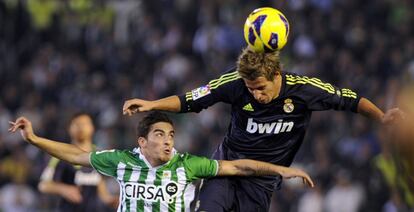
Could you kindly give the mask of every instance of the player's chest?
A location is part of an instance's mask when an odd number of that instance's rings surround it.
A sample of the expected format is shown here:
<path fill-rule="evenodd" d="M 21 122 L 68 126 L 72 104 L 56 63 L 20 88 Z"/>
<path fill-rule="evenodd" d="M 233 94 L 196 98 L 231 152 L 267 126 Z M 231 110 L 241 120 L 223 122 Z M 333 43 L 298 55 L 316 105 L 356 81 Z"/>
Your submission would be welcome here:
<path fill-rule="evenodd" d="M 257 102 L 253 99 L 248 97 L 244 97 L 246 98 L 242 98 L 233 105 L 232 111 L 233 115 L 237 116 L 243 119 L 253 118 L 258 120 L 265 121 L 283 119 L 299 119 L 308 115 L 307 107 L 304 101 L 299 98 L 293 97 L 286 97 L 275 99 L 271 103 L 267 104 L 261 104 Z"/>
<path fill-rule="evenodd" d="M 136 163 L 128 162 L 125 168 L 121 169 L 118 169 L 117 173 L 117 177 L 119 181 L 134 183 L 144 184 L 161 185 L 165 185 L 171 182 L 177 183 L 183 185 L 187 184 L 188 179 L 185 177 L 187 176 L 183 167 L 177 168 L 173 168 L 169 169 L 167 166 L 160 168 L 153 168 L 145 166 L 141 166 L 141 163 Z"/>
<path fill-rule="evenodd" d="M 143 200 L 147 202 L 168 202 L 178 195 L 182 194 L 185 188 L 188 183 L 184 172 L 182 173 L 178 170 L 161 170 L 135 167 L 130 170 L 126 170 L 123 175 L 118 175 L 118 180 L 122 179 L 121 184 L 123 191 L 126 196 L 126 198 L 130 199 Z"/>
<path fill-rule="evenodd" d="M 298 98 L 287 97 L 277 99 L 268 104 L 264 105 L 248 99 L 242 100 L 233 106 L 232 115 L 232 125 L 237 132 L 248 135 L 253 134 L 267 134 L 272 135 L 283 134 L 295 131 L 295 129 L 299 129 L 303 127 L 305 123 L 309 120 L 310 114 L 309 110 L 307 110 L 306 104 Z"/>

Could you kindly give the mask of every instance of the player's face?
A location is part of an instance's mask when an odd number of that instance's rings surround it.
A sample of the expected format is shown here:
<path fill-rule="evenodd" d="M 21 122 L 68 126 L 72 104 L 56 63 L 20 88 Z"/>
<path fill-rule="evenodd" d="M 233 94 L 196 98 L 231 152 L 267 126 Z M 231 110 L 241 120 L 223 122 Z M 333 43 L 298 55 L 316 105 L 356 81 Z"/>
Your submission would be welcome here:
<path fill-rule="evenodd" d="M 277 77 L 275 77 L 273 81 L 269 81 L 264 77 L 258 77 L 257 79 L 253 80 L 243 79 L 247 88 L 249 91 L 258 102 L 262 104 L 266 104 L 273 100 L 275 97 L 277 92 Z"/>
<path fill-rule="evenodd" d="M 91 118 L 87 115 L 81 115 L 71 121 L 69 129 L 69 133 L 72 140 L 77 141 L 91 141 L 94 131 L 94 126 Z"/>
<path fill-rule="evenodd" d="M 148 158 L 146 158 L 153 161 L 157 164 L 163 164 L 167 162 L 171 159 L 173 150 L 174 142 L 174 131 L 173 127 L 170 123 L 164 122 L 159 122 L 152 125 L 145 142 L 140 144 L 141 148 L 144 149 L 147 154 Z"/>

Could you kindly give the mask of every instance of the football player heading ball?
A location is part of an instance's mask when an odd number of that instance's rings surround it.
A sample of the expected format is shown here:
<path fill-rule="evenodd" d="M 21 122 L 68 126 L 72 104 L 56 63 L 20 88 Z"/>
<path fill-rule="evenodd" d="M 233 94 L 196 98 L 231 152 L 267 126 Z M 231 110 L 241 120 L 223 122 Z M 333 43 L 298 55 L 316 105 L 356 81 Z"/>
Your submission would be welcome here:
<path fill-rule="evenodd" d="M 299 75 L 282 70 L 278 51 L 255 51 L 251 48 L 245 48 L 239 56 L 236 66 L 219 77 L 200 87 L 181 95 L 176 95 L 157 100 L 151 101 L 140 99 L 131 99 L 124 102 L 123 113 L 129 115 L 145 111 L 158 110 L 183 113 L 198 112 L 220 102 L 231 105 L 231 118 L 227 133 L 223 141 L 216 150 L 211 158 L 231 160 L 246 158 L 269 162 L 275 164 L 286 166 L 290 166 L 303 141 L 313 111 L 332 110 L 349 111 L 363 115 L 381 123 L 386 123 L 394 119 L 398 109 L 391 110 L 385 114 L 369 100 L 360 96 L 350 89 L 336 87 L 317 78 Z M 267 176 L 265 177 L 233 178 L 229 177 L 213 178 L 204 182 L 200 192 L 200 211 L 268 211 L 272 192 L 281 184 L 281 177 Z"/>

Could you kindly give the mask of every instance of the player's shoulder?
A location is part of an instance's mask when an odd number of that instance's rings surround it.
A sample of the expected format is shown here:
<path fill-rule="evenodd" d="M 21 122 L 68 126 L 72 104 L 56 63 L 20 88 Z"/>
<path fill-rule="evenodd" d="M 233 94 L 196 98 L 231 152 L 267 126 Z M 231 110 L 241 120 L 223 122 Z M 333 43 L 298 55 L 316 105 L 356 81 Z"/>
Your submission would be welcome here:
<path fill-rule="evenodd" d="M 195 155 L 188 153 L 178 153 L 177 156 L 178 157 L 180 162 L 186 163 L 191 165 L 195 163 L 202 163 L 206 161 L 204 160 L 210 160 L 207 157 Z"/>
<path fill-rule="evenodd" d="M 208 85 L 210 89 L 215 89 L 219 87 L 236 87 L 243 86 L 243 82 L 242 79 L 237 70 L 236 67 L 232 67 L 223 72 L 217 77 L 216 78 L 209 81 Z"/>
<path fill-rule="evenodd" d="M 314 76 L 310 76 L 289 72 L 283 72 L 282 74 L 284 78 L 285 91 L 288 93 L 297 92 L 311 92 L 315 90 L 323 90 L 330 93 L 335 93 L 335 87 L 329 83 L 325 82 L 319 78 Z"/>
<path fill-rule="evenodd" d="M 98 156 L 103 156 L 108 157 L 114 159 L 125 159 L 130 157 L 134 157 L 135 153 L 136 155 L 137 153 L 133 151 L 135 150 L 126 150 L 113 149 L 109 149 L 105 150 L 102 150 L 93 152 L 93 155 Z"/>
<path fill-rule="evenodd" d="M 180 162 L 184 162 L 184 161 L 188 160 L 189 157 L 191 157 L 191 154 L 187 153 L 188 152 L 182 153 L 176 152 L 171 160 L 171 162 L 176 162 L 176 163 Z"/>
<path fill-rule="evenodd" d="M 284 76 L 286 84 L 291 85 L 308 85 L 314 82 L 322 82 L 322 81 L 319 77 L 307 75 L 299 74 L 291 72 L 282 72 L 283 77 Z"/>

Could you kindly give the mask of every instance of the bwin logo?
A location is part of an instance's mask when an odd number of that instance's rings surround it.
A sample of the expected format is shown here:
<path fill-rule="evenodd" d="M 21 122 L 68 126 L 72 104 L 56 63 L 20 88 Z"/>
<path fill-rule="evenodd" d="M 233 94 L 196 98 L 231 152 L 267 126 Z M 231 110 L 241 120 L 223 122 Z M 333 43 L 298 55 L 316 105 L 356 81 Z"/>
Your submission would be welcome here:
<path fill-rule="evenodd" d="M 261 134 L 265 134 L 263 133 L 269 134 L 273 133 L 274 134 L 278 134 L 284 132 L 290 132 L 294 126 L 294 122 L 283 122 L 283 119 L 279 119 L 278 122 L 264 123 L 257 123 L 253 121 L 253 118 L 249 118 L 247 126 L 246 131 L 253 134 L 257 132 Z"/>

